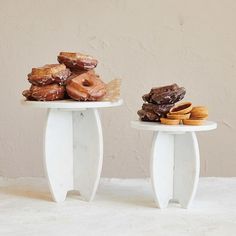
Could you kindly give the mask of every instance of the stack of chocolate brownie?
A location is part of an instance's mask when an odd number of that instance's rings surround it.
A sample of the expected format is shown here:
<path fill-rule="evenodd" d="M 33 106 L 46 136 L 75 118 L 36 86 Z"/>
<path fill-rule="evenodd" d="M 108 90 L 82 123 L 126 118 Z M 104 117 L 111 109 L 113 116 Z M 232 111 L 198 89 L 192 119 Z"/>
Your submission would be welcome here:
<path fill-rule="evenodd" d="M 166 117 L 166 116 L 169 111 L 175 104 L 177 102 L 183 99 L 186 93 L 186 91 L 184 87 L 179 87 L 176 83 L 171 85 L 154 88 L 153 87 L 149 93 L 142 96 L 143 99 L 145 103 L 144 104 L 143 102 L 142 109 L 137 112 L 137 113 L 142 121 L 146 121 L 159 122 L 161 117 Z"/>

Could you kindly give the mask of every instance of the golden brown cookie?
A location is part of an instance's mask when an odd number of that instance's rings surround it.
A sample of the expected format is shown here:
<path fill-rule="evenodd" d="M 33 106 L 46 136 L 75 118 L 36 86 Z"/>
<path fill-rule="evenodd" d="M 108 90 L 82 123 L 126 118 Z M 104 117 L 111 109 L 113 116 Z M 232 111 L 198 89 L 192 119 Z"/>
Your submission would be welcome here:
<path fill-rule="evenodd" d="M 184 121 L 183 119 L 183 124 L 186 125 L 203 125 L 204 124 L 204 120 L 196 119 L 185 119 Z"/>
<path fill-rule="evenodd" d="M 170 109 L 169 113 L 172 114 L 186 114 L 190 112 L 191 112 L 192 108 L 192 103 L 190 102 L 183 102 L 179 103 L 172 108 Z"/>
<path fill-rule="evenodd" d="M 33 67 L 31 72 L 28 76 L 28 80 L 31 84 L 35 85 L 40 86 L 51 84 L 53 83 L 64 84 L 66 80 L 71 74 L 70 70 L 66 68 L 67 67 L 63 64 L 47 64 L 42 67 L 34 68 Z"/>
<path fill-rule="evenodd" d="M 179 125 L 180 121 L 180 120 L 175 119 L 161 118 L 160 119 L 162 124 L 169 125 Z"/>
<path fill-rule="evenodd" d="M 208 116 L 208 111 L 207 107 L 203 106 L 195 106 L 197 107 L 193 107 L 193 109 L 191 111 L 191 118 L 204 119 L 206 119 Z"/>
<path fill-rule="evenodd" d="M 181 120 L 185 119 L 189 119 L 190 117 L 190 113 L 184 114 L 172 114 L 168 113 L 167 116 L 167 118 L 172 119 Z"/>

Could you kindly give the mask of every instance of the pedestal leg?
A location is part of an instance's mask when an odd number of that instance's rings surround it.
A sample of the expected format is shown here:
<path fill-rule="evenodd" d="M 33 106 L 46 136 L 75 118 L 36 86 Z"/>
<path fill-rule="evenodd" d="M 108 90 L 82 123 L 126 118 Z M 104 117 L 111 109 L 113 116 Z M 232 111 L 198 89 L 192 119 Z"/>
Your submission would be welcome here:
<path fill-rule="evenodd" d="M 199 149 L 198 144 L 196 136 L 194 132 L 188 132 L 181 135 L 175 135 L 175 152 L 174 157 L 175 155 L 174 174 L 174 189 L 173 198 L 178 200 L 182 207 L 187 208 L 191 203 L 195 195 L 198 183 L 200 166 Z"/>
<path fill-rule="evenodd" d="M 161 132 L 154 133 L 152 148 L 151 161 L 150 166 L 152 183 L 156 202 L 158 207 L 161 208 L 167 207 L 169 200 L 173 199 L 178 201 L 183 207 L 187 208 L 191 202 L 195 194 L 199 176 L 199 156 L 198 145 L 197 140 L 195 134 L 191 132 L 178 134 Z"/>
<path fill-rule="evenodd" d="M 84 200 L 90 200 L 94 197 L 99 181 L 102 166 L 103 148 L 102 130 L 98 112 L 96 109 L 89 109 L 81 111 L 73 111 L 50 109 L 48 113 L 48 117 L 45 134 L 45 169 L 47 174 L 50 190 L 54 200 L 60 202 L 65 200 L 67 192 L 71 190 L 78 190 Z"/>
<path fill-rule="evenodd" d="M 167 207 L 170 199 L 172 199 L 173 193 L 173 177 L 174 155 L 174 137 L 172 134 L 168 134 L 160 132 L 155 132 L 153 138 L 152 150 L 150 166 L 152 184 L 154 192 L 155 202 L 159 208 L 163 208 Z"/>
<path fill-rule="evenodd" d="M 67 112 L 61 111 L 54 109 L 48 110 L 48 115 L 45 134 L 45 158 L 44 160 L 45 168 L 48 179 L 50 190 L 54 201 L 59 202 L 64 201 L 66 197 L 67 192 L 73 189 L 73 138 L 72 134 L 73 130 L 72 123 L 72 112 Z"/>
<path fill-rule="evenodd" d="M 101 172 L 102 168 L 103 154 L 103 142 L 102 129 L 98 111 L 95 109 L 89 109 L 84 112 L 73 112 L 73 128 L 74 150 L 74 189 L 79 190 L 81 195 L 85 200 L 89 201 L 93 199 L 97 189 L 99 182 Z"/>

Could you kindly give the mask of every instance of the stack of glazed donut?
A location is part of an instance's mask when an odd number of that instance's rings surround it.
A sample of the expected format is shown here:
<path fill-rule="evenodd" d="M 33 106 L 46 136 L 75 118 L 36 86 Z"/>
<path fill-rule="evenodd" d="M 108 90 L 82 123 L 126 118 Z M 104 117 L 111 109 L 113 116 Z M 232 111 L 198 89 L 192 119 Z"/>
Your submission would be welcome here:
<path fill-rule="evenodd" d="M 97 65 L 98 61 L 92 57 L 81 53 L 65 52 L 61 52 L 58 56 L 58 62 L 61 64 L 47 64 L 42 67 L 33 68 L 30 74 L 28 74 L 28 80 L 31 84 L 30 89 L 26 90 L 22 93 L 28 100 L 45 101 L 49 101 L 60 100 L 68 98 L 71 98 L 78 101 L 96 101 L 101 99 L 106 93 L 106 85 L 95 72 L 94 69 Z"/>
<path fill-rule="evenodd" d="M 150 92 L 149 93 L 142 96 L 143 99 L 145 103 L 143 103 L 142 108 L 142 109 L 137 112 L 137 113 L 142 121 L 151 121 L 160 122 L 160 119 L 166 116 L 169 111 L 172 107 L 174 107 L 175 103 L 183 99 L 186 93 L 186 92 L 185 88 L 181 87 L 180 87 L 176 84 L 170 84 L 172 85 L 162 86 L 163 87 L 152 88 Z"/>

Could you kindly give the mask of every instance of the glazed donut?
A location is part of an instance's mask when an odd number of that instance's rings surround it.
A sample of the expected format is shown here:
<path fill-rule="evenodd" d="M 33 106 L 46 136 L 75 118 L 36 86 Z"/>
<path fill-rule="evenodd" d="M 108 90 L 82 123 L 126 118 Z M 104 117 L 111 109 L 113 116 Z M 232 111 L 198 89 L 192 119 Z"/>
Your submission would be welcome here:
<path fill-rule="evenodd" d="M 61 63 L 65 64 L 68 68 L 76 70 L 89 70 L 94 69 L 97 65 L 98 61 L 92 57 L 91 56 L 80 53 L 66 52 L 60 52 L 60 53 L 58 56 L 58 62 Z"/>
<path fill-rule="evenodd" d="M 59 100 L 63 99 L 65 94 L 65 87 L 57 84 L 49 84 L 51 85 L 39 86 L 32 85 L 29 90 L 25 90 L 22 94 L 29 100 L 46 101 L 50 101 Z"/>
<path fill-rule="evenodd" d="M 53 83 L 64 84 L 66 80 L 71 74 L 70 70 L 66 68 L 67 67 L 63 64 L 47 64 L 42 67 L 34 68 L 32 68 L 32 70 L 30 74 L 28 74 L 28 81 L 32 84 L 37 86 L 41 86 L 51 84 Z"/>
<path fill-rule="evenodd" d="M 106 93 L 106 88 L 104 82 L 100 79 L 95 74 L 87 73 L 83 73 L 83 74 L 71 76 L 67 83 L 66 88 L 66 89 L 68 96 L 75 100 L 82 101 L 95 101 L 101 99 Z"/>
<path fill-rule="evenodd" d="M 87 71 L 89 70 L 79 70 L 71 69 L 71 74 L 72 76 L 76 75 L 80 75 L 84 73 L 96 75 L 98 77 L 100 76 L 94 72 L 96 71 L 94 69 Z"/>

